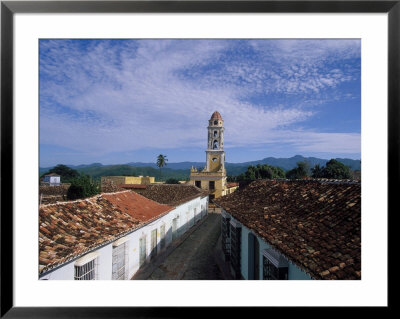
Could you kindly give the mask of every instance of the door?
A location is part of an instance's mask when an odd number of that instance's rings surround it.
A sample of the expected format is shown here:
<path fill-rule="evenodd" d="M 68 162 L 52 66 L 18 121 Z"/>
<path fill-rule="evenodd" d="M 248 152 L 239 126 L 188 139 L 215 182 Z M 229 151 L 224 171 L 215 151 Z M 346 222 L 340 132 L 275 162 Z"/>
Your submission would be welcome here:
<path fill-rule="evenodd" d="M 161 249 L 165 247 L 165 224 L 164 224 L 160 226 L 160 245 Z"/>
<path fill-rule="evenodd" d="M 177 232 L 178 218 L 174 218 L 176 219 L 173 219 L 172 224 L 172 240 L 176 239 L 177 237 Z"/>
<path fill-rule="evenodd" d="M 157 229 L 153 229 L 151 233 L 151 249 L 150 258 L 153 259 L 157 254 Z"/>
<path fill-rule="evenodd" d="M 249 232 L 248 239 L 248 279 L 251 280 L 259 280 L 259 266 L 260 268 L 259 259 L 260 255 L 259 248 L 259 244 L 258 240 L 254 234 L 250 233 Z"/>
<path fill-rule="evenodd" d="M 254 245 L 254 278 L 255 280 L 259 280 L 260 279 L 259 272 L 260 267 L 259 260 L 260 259 L 259 244 L 258 240 L 255 236 Z"/>
<path fill-rule="evenodd" d="M 146 259 L 146 236 L 143 236 L 143 237 L 139 239 L 139 264 L 141 267 L 144 263 Z"/>

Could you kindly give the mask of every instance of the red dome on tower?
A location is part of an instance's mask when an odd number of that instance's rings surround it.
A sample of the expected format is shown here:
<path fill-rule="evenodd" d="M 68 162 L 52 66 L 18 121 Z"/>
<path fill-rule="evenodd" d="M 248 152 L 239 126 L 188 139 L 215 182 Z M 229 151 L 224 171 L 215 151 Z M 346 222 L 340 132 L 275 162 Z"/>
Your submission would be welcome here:
<path fill-rule="evenodd" d="M 214 119 L 222 120 L 222 118 L 221 114 L 217 111 L 215 111 L 212 115 L 210 120 L 216 120 Z"/>

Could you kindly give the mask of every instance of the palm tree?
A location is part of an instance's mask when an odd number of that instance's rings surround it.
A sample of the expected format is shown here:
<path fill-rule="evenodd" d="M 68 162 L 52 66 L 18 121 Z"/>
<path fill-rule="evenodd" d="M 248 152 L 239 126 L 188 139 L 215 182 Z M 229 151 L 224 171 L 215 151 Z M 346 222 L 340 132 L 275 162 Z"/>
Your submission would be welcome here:
<path fill-rule="evenodd" d="M 156 164 L 160 169 L 160 181 L 161 179 L 161 168 L 167 165 L 167 163 L 166 163 L 168 160 L 166 155 L 164 155 L 160 154 L 157 158 L 157 160 Z"/>

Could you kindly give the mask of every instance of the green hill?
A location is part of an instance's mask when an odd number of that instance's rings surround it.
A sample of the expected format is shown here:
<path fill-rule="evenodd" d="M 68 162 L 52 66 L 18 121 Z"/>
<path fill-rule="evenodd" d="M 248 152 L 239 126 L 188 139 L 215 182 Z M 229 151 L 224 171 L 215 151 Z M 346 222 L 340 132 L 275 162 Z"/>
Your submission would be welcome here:
<path fill-rule="evenodd" d="M 168 163 L 166 167 L 162 168 L 161 175 L 159 170 L 154 163 L 132 163 L 117 165 L 103 165 L 100 163 L 95 163 L 87 165 L 66 165 L 71 168 L 91 176 L 96 179 L 100 179 L 101 176 L 154 176 L 158 182 L 161 176 L 164 181 L 169 178 L 184 180 L 189 178 L 190 172 L 190 167 L 204 167 L 205 163 L 199 162 Z M 311 168 L 316 164 L 324 166 L 328 160 L 312 157 L 305 157 L 297 155 L 290 158 L 279 158 L 269 157 L 261 160 L 238 163 L 226 163 L 227 176 L 236 176 L 245 172 L 250 165 L 265 164 L 282 168 L 287 171 L 296 167 L 298 161 L 307 161 Z M 335 158 L 340 162 L 348 166 L 353 170 L 361 170 L 361 160 Z M 53 167 L 39 168 L 40 175 L 49 171 Z"/>

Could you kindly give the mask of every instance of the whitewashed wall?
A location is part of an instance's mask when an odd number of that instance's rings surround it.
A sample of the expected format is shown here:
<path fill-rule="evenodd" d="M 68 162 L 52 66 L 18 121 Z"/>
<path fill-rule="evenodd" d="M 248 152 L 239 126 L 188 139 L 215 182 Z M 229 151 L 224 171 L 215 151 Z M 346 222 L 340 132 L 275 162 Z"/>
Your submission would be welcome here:
<path fill-rule="evenodd" d="M 206 216 L 208 212 L 208 196 L 203 198 L 198 197 L 178 206 L 169 213 L 150 223 L 140 228 L 125 236 L 128 238 L 127 243 L 128 269 L 128 278 L 131 278 L 139 269 L 139 241 L 144 235 L 146 238 L 146 262 L 150 262 L 151 242 L 151 232 L 157 228 L 157 254 L 161 253 L 161 235 L 160 230 L 162 225 L 165 224 L 165 246 L 163 250 L 167 248 L 172 243 L 172 222 L 174 218 L 178 217 L 178 237 L 185 233 L 192 226 Z M 112 255 L 113 243 L 110 243 L 96 250 L 98 254 L 97 261 L 97 274 L 96 279 L 101 280 L 112 280 Z M 74 280 L 74 266 L 76 259 L 54 270 L 49 272 L 40 278 L 44 280 Z"/>

